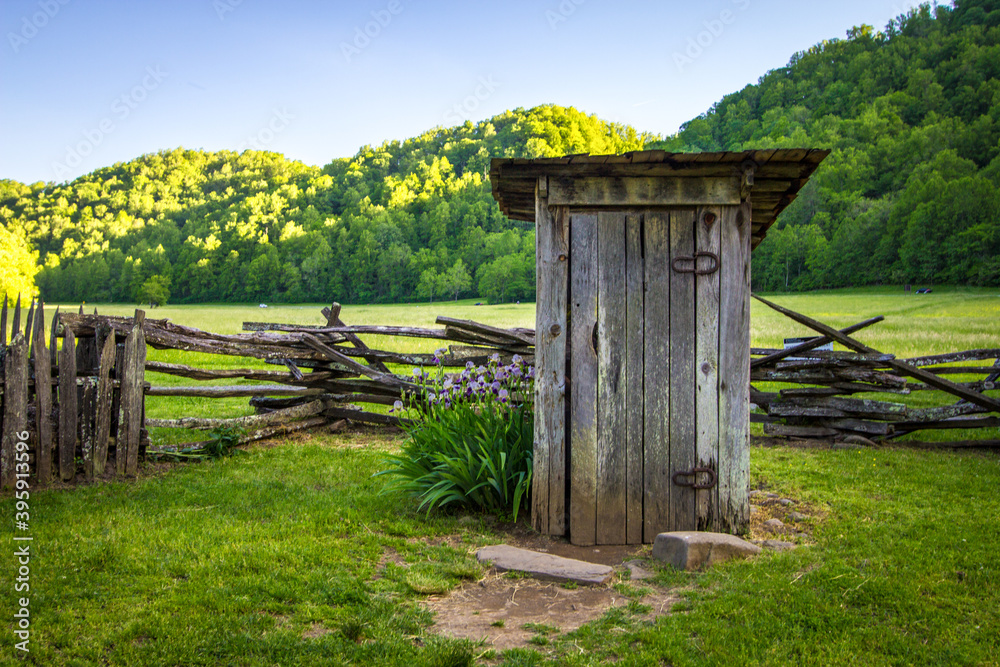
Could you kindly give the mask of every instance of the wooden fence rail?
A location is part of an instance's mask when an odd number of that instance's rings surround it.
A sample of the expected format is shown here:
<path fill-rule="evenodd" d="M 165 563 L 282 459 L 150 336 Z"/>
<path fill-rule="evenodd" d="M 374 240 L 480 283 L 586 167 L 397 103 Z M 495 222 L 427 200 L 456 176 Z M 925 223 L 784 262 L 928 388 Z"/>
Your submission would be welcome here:
<path fill-rule="evenodd" d="M 139 309 L 132 318 L 55 312 L 46 347 L 44 304 L 32 303 L 22 324 L 20 299 L 12 311 L 9 342 L 6 298 L 0 316 L 0 394 L 3 400 L 0 449 L 0 487 L 14 487 L 18 475 L 29 473 L 38 482 L 92 480 L 106 475 L 133 476 L 149 443 L 148 428 L 210 429 L 227 426 L 240 428 L 242 442 L 346 421 L 397 426 L 401 418 L 384 410 L 409 392 L 422 390 L 409 369 L 440 364 L 447 370 L 486 364 L 497 353 L 506 363 L 516 354 L 533 364 L 535 331 L 523 328 L 503 329 L 466 320 L 438 317 L 438 328 L 364 325 L 348 326 L 341 320 L 339 303 L 323 309 L 321 323 L 313 326 L 244 322 L 244 334 L 217 334 L 146 317 Z M 817 331 L 817 337 L 788 350 L 752 349 L 750 397 L 757 410 L 750 419 L 763 423 L 765 436 L 828 441 L 862 437 L 872 441 L 888 441 L 916 430 L 1000 428 L 1000 400 L 983 392 L 1000 389 L 1000 349 L 981 349 L 900 360 L 891 354 L 860 345 L 849 334 L 882 321 L 878 316 L 839 331 L 781 307 L 764 302 Z M 256 415 L 226 419 L 180 416 L 170 419 L 145 418 L 146 396 L 248 397 Z M 147 347 L 255 358 L 283 369 L 209 369 L 146 359 Z M 433 353 L 373 349 L 362 338 L 371 335 L 441 341 L 442 348 Z M 199 383 L 230 379 L 253 383 L 233 385 L 150 386 L 145 372 L 169 374 Z M 894 397 L 930 390 L 945 398 L 933 407 L 914 408 Z M 943 446 L 1000 446 L 1000 440 L 985 439 L 921 444 Z M 851 351 L 824 352 L 814 349 L 833 339 L 846 345 Z M 28 465 L 18 459 L 19 436 L 28 432 Z M 761 383 L 777 383 L 778 391 L 761 391 Z"/>

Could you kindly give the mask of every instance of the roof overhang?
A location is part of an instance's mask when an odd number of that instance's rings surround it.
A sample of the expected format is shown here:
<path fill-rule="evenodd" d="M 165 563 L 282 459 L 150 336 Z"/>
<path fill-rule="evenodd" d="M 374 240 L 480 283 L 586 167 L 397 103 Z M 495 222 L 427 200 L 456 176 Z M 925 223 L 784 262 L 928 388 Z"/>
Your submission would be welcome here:
<path fill-rule="evenodd" d="M 719 179 L 742 179 L 744 198 L 748 192 L 752 208 L 752 248 L 758 246 L 778 216 L 793 200 L 823 159 L 831 152 L 821 149 L 773 149 L 737 152 L 671 153 L 663 151 L 644 151 L 602 156 L 575 155 L 558 158 L 521 159 L 517 158 L 498 158 L 491 161 L 490 176 L 493 194 L 503 213 L 513 220 L 535 222 L 535 194 L 539 177 L 546 176 L 556 188 L 549 193 L 550 205 L 573 205 L 573 199 L 563 194 L 578 192 L 584 185 L 592 192 L 597 188 L 609 191 L 622 190 L 616 182 L 628 179 L 641 187 L 628 189 L 638 193 L 628 206 L 656 206 L 659 192 L 663 192 L 663 177 L 678 178 L 678 191 L 703 193 L 702 197 L 714 196 L 717 200 L 705 199 L 704 204 L 733 202 L 720 200 Z M 553 202 L 552 197 L 557 191 L 564 200 Z M 672 203 L 669 197 L 661 201 L 667 204 Z"/>

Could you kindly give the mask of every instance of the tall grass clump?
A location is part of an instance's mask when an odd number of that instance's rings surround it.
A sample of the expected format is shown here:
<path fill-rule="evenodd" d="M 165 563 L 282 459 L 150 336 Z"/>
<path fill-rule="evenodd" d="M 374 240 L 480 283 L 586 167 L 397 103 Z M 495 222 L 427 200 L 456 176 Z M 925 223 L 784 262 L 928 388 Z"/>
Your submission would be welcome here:
<path fill-rule="evenodd" d="M 486 365 L 477 367 L 470 361 L 462 373 L 446 374 L 438 364 L 435 375 L 418 368 L 413 372 L 423 389 L 396 403 L 393 410 L 405 413 L 413 419 L 406 428 L 408 435 L 400 453 L 389 457 L 387 469 L 379 473 L 393 478 L 387 488 L 414 496 L 428 512 L 438 508 L 459 508 L 481 510 L 500 514 L 511 513 L 515 522 L 522 503 L 528 503 L 532 475 L 533 411 L 531 402 L 534 370 L 515 354 L 510 364 L 501 364 L 499 354 L 494 354 Z"/>

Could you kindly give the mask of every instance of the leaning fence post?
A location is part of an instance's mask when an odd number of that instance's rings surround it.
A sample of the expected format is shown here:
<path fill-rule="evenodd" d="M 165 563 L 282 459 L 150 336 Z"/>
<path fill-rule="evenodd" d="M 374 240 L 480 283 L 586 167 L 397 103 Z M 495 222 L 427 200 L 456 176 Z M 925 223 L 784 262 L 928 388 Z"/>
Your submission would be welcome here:
<path fill-rule="evenodd" d="M 145 315 L 144 311 L 136 309 L 133 328 L 125 342 L 125 356 L 123 377 L 121 379 L 121 407 L 116 448 L 116 457 L 118 474 L 136 475 L 138 471 L 138 452 L 142 426 L 145 359 L 146 351 L 144 334 L 142 329 Z"/>
<path fill-rule="evenodd" d="M 20 437 L 27 429 L 28 377 L 28 364 L 27 343 L 21 333 L 14 333 L 4 361 L 4 393 L 2 439 L 0 439 L 0 485 L 5 489 L 13 488 L 17 479 L 15 467 L 15 452 L 18 448 L 18 443 L 24 440 Z"/>
<path fill-rule="evenodd" d="M 62 347 L 59 353 L 59 466 L 60 476 L 63 481 L 72 481 L 75 476 L 75 456 L 77 429 L 77 394 L 76 371 L 75 340 L 71 327 L 65 326 Z"/>
<path fill-rule="evenodd" d="M 85 376 L 82 380 L 82 399 L 80 404 L 79 415 L 81 426 L 81 447 L 85 476 L 88 481 L 93 481 L 95 472 L 94 457 L 94 412 L 96 403 L 95 396 L 96 384 L 94 378 Z"/>
<path fill-rule="evenodd" d="M 45 324 L 43 302 L 39 299 L 33 334 L 36 410 L 36 476 L 40 484 L 46 484 L 51 481 L 52 467 L 52 403 L 51 360 L 45 342 Z"/>

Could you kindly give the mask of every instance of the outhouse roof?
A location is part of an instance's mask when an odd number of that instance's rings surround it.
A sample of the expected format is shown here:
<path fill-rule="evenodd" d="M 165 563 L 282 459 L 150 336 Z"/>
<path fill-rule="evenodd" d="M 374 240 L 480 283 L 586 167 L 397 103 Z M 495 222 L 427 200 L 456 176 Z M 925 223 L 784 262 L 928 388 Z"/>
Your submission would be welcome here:
<path fill-rule="evenodd" d="M 778 216 L 793 200 L 823 159 L 831 152 L 824 149 L 770 149 L 733 152 L 674 153 L 657 150 L 631 152 L 620 155 L 573 155 L 557 158 L 498 158 L 491 161 L 490 176 L 493 194 L 504 214 L 512 219 L 535 222 L 535 187 L 539 176 L 572 177 L 624 177 L 669 176 L 684 178 L 742 176 L 747 166 L 754 166 L 754 177 L 751 191 L 752 217 L 752 248 L 758 246 Z"/>

